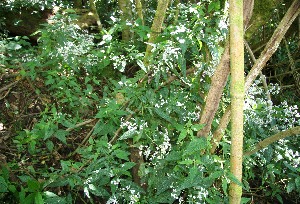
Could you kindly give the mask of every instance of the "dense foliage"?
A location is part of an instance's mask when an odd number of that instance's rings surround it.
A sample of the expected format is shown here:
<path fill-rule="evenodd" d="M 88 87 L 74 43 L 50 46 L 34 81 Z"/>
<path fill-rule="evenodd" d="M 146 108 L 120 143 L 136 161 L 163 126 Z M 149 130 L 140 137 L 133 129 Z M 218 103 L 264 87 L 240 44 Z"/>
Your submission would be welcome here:
<path fill-rule="evenodd" d="M 5 203 L 181 203 L 227 203 L 229 181 L 239 182 L 229 171 L 230 128 L 228 127 L 216 153 L 210 154 L 210 138 L 197 137 L 197 131 L 205 126 L 198 122 L 211 82 L 211 78 L 223 52 L 228 29 L 228 5 L 223 2 L 205 0 L 198 3 L 171 3 L 163 30 L 153 46 L 150 67 L 145 67 L 143 59 L 156 5 L 145 0 L 145 25 L 134 16 L 129 30 L 134 36 L 128 42 L 121 39 L 120 34 L 126 25 L 121 20 L 116 1 L 96 1 L 103 27 L 101 31 L 92 33 L 82 29 L 75 23 L 78 16 L 67 1 L 40 1 L 38 6 L 32 1 L 9 1 L 0 4 L 1 9 L 37 6 L 37 11 L 57 5 L 62 8 L 51 17 L 51 23 L 44 23 L 33 35 L 39 36 L 37 42 L 33 43 L 25 36 L 11 36 L 3 23 L 0 43 L 1 88 L 0 105 L 2 110 L 0 114 L 1 147 L 0 200 Z M 284 199 L 299 202 L 300 178 L 298 137 L 290 137 L 275 143 L 261 151 L 244 159 L 243 203 L 255 202 L 261 195 L 268 201 L 284 203 Z M 273 103 L 266 99 L 266 93 L 259 79 L 248 91 L 245 104 L 245 151 L 252 149 L 258 142 L 280 131 L 300 125 L 298 104 L 299 94 L 291 97 L 283 92 L 279 85 L 269 79 L 269 91 L 272 95 Z M 221 116 L 229 103 L 229 87 L 226 85 L 219 109 L 213 123 L 212 131 L 217 128 Z M 272 59 L 273 63 L 287 58 L 283 45 Z M 292 49 L 298 50 L 294 35 L 289 38 Z M 251 39 L 256 43 L 259 39 Z M 108 5 L 109 10 L 103 10 Z"/>

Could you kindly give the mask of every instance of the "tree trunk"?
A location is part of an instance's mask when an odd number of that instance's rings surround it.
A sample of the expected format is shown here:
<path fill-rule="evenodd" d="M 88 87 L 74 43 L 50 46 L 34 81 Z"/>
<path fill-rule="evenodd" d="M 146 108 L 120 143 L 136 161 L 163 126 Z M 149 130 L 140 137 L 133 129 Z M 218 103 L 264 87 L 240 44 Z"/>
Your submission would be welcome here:
<path fill-rule="evenodd" d="M 156 39 L 159 35 L 160 34 L 162 29 L 162 25 L 164 21 L 166 13 L 167 7 L 168 9 L 169 0 L 158 0 L 157 10 L 156 11 L 154 19 L 152 24 L 150 36 L 146 49 L 144 60 L 144 66 L 148 68 L 151 56 L 151 51 L 153 47 L 154 46 L 152 46 Z"/>
<path fill-rule="evenodd" d="M 83 4 L 82 0 L 74 0 L 74 8 L 81 9 L 83 8 Z"/>
<path fill-rule="evenodd" d="M 264 49 L 259 58 L 254 65 L 246 78 L 245 87 L 246 92 L 255 79 L 259 74 L 264 67 L 266 63 L 274 53 L 277 49 L 280 43 L 286 32 L 300 12 L 300 1 L 298 0 L 294 0 L 294 1 L 290 7 L 280 23 L 274 32 L 271 38 Z M 225 112 L 220 121 L 221 127 L 220 125 L 214 133 L 213 136 L 213 140 L 215 144 L 212 145 L 214 149 L 221 139 L 226 128 L 230 120 L 230 106 L 228 106 Z M 213 148 L 211 151 L 212 152 Z"/>
<path fill-rule="evenodd" d="M 121 20 L 123 24 L 124 22 L 124 27 L 122 31 L 122 40 L 125 41 L 129 41 L 131 38 L 130 28 L 128 24 L 128 23 L 132 21 L 132 8 L 131 1 L 129 0 L 119 0 L 118 2 L 121 13 Z"/>
<path fill-rule="evenodd" d="M 231 110 L 232 114 L 231 119 L 231 140 L 230 163 L 230 171 L 241 183 L 242 177 L 242 169 L 243 147 L 243 118 L 244 96 L 245 95 L 244 88 L 244 61 L 243 24 L 243 0 L 230 0 L 229 14 L 230 22 L 230 60 L 231 82 L 230 91 L 232 107 Z M 241 200 L 242 192 L 242 186 L 235 182 L 231 180 L 229 190 L 229 204 L 240 204 Z"/>
<path fill-rule="evenodd" d="M 143 9 L 142 5 L 141 0 L 135 0 L 135 3 L 137 15 L 140 20 L 141 18 L 142 24 L 143 25 L 144 25 L 143 10 Z"/>
<path fill-rule="evenodd" d="M 227 42 L 222 56 L 219 64 L 211 80 L 211 87 L 208 93 L 205 106 L 204 107 L 203 111 L 200 118 L 200 124 L 204 124 L 207 125 L 196 134 L 199 138 L 200 136 L 207 137 L 211 129 L 211 125 L 214 118 L 220 102 L 224 87 L 225 87 L 229 73 L 230 70 L 229 65 L 229 45 Z M 253 0 L 245 0 L 244 3 L 244 27 L 246 28 L 250 20 L 252 14 L 254 2 Z"/>
<path fill-rule="evenodd" d="M 91 11 L 95 17 L 97 24 L 99 32 L 101 29 L 102 31 L 102 26 L 99 16 L 97 12 L 96 5 L 94 0 L 89 0 L 90 8 Z"/>

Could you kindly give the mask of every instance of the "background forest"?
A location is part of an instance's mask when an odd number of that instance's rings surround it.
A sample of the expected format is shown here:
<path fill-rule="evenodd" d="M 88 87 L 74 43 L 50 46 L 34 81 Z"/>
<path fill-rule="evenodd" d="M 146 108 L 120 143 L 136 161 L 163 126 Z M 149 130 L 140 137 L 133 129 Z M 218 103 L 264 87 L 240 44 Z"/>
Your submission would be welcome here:
<path fill-rule="evenodd" d="M 244 73 L 245 79 L 243 163 L 243 176 L 241 182 L 230 170 L 231 128 L 230 124 L 231 104 L 229 53 L 229 3 L 225 0 L 160 0 L 156 1 L 136 0 L 76 0 L 72 1 L 56 0 L 37 1 L 33 0 L 5 0 L 0 3 L 0 203 L 58 203 L 229 203 L 229 186 L 232 181 L 242 187 L 242 203 L 300 203 L 300 153 L 299 149 L 300 121 L 299 101 L 300 95 L 300 0 L 288 0 L 244 1 Z"/>

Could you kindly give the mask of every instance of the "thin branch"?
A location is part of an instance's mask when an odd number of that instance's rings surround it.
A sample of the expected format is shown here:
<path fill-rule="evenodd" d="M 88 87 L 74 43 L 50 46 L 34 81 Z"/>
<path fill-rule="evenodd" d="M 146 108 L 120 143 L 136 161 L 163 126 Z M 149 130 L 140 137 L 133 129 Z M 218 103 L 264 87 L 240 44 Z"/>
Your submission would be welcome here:
<path fill-rule="evenodd" d="M 244 153 L 244 156 L 248 156 L 253 154 L 265 148 L 269 145 L 281 139 L 283 139 L 290 136 L 295 136 L 300 135 L 300 126 L 297 126 L 292 128 L 278 133 L 263 140 L 256 144 L 256 146 L 254 150 L 248 151 Z"/>
<path fill-rule="evenodd" d="M 170 78 L 157 88 L 157 91 L 164 87 L 165 86 L 169 84 L 179 78 L 179 77 L 174 75 L 170 77 L 168 77 Z M 186 75 L 188 75 L 192 74 L 195 70 L 194 68 L 191 68 L 186 70 Z"/>
<path fill-rule="evenodd" d="M 87 120 L 77 124 L 73 127 L 67 129 L 65 130 L 69 132 L 73 130 L 74 130 L 74 129 L 85 125 L 91 123 L 97 119 L 90 119 L 88 120 Z"/>
<path fill-rule="evenodd" d="M 18 81 L 15 81 L 7 85 L 0 89 L 0 93 L 4 91 L 9 89 L 14 86 L 18 83 L 20 82 L 20 80 L 16 80 Z"/>
<path fill-rule="evenodd" d="M 265 90 L 267 96 L 267 100 L 271 102 L 272 102 L 270 92 L 268 91 L 268 87 L 265 75 L 264 76 L 262 72 L 259 73 L 259 74 L 263 84 L 263 86 Z M 244 39 L 244 43 L 245 45 L 247 50 L 251 57 L 253 62 L 256 63 L 256 59 L 247 41 L 245 40 Z"/>
<path fill-rule="evenodd" d="M 277 78 L 281 76 L 283 76 L 293 74 L 294 71 L 299 71 L 300 71 L 300 67 L 299 69 L 296 69 L 293 71 L 285 71 L 284 73 L 275 75 L 273 76 L 267 77 L 268 79 Z"/>

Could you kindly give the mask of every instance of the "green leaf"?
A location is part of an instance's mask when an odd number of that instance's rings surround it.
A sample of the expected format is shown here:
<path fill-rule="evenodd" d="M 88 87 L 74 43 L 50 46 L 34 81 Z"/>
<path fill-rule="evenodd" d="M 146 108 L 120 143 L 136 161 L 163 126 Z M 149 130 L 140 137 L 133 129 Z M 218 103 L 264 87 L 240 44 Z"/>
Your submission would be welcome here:
<path fill-rule="evenodd" d="M 67 144 L 66 140 L 66 136 L 70 133 L 68 131 L 62 130 L 58 130 L 54 135 L 55 137 L 65 144 Z"/>
<path fill-rule="evenodd" d="M 286 167 L 292 171 L 296 173 L 297 173 L 298 169 L 297 171 L 297 168 L 294 167 L 289 164 L 285 161 L 283 162 Z"/>
<path fill-rule="evenodd" d="M 129 130 L 123 133 L 125 134 L 121 135 L 122 136 L 118 139 L 121 140 L 125 140 L 129 138 L 133 138 L 133 136 L 138 132 L 134 129 L 130 129 L 132 130 Z"/>
<path fill-rule="evenodd" d="M 93 134 L 94 135 L 101 133 L 104 128 L 104 124 L 99 122 L 96 123 L 98 124 L 96 124 L 94 129 Z"/>
<path fill-rule="evenodd" d="M 70 13 L 68 14 L 72 13 L 76 13 L 77 12 L 73 9 L 64 9 L 65 14 L 66 13 Z"/>
<path fill-rule="evenodd" d="M 26 175 L 21 175 L 23 176 L 18 176 L 18 177 L 22 182 L 27 183 L 28 181 L 32 179 L 31 177 Z"/>
<path fill-rule="evenodd" d="M 34 203 L 35 197 L 35 193 L 32 193 L 28 195 L 24 200 L 20 200 L 20 203 L 23 204 L 30 204 Z"/>
<path fill-rule="evenodd" d="M 194 164 L 195 161 L 190 159 L 185 159 L 187 160 L 181 161 L 180 160 L 179 164 L 188 165 Z"/>
<path fill-rule="evenodd" d="M 181 185 L 180 188 L 181 190 L 189 188 L 196 186 L 198 186 L 201 181 L 200 176 L 201 178 L 201 173 L 197 167 L 193 167 L 189 169 L 189 172 L 187 177 Z"/>
<path fill-rule="evenodd" d="M 67 204 L 66 199 L 64 198 L 62 198 L 53 193 L 49 191 L 44 192 L 43 194 L 45 198 L 45 203 L 50 204 Z"/>
<path fill-rule="evenodd" d="M 30 180 L 29 180 L 27 184 L 28 186 L 28 191 L 31 192 L 35 192 L 40 190 L 40 184 L 37 180 L 33 179 L 32 179 Z"/>
<path fill-rule="evenodd" d="M 244 187 L 243 186 L 243 185 L 231 172 L 227 172 L 226 175 L 229 179 L 240 186 Z"/>
<path fill-rule="evenodd" d="M 192 130 L 194 131 L 198 131 L 202 129 L 205 125 L 206 124 L 193 124 L 191 127 Z"/>
<path fill-rule="evenodd" d="M 283 202 L 282 197 L 278 194 L 275 195 L 278 201 L 282 204 L 283 204 Z"/>
<path fill-rule="evenodd" d="M 144 64 L 141 60 L 137 60 L 137 63 L 144 72 L 147 73 L 147 70 Z"/>
<path fill-rule="evenodd" d="M 114 152 L 117 158 L 118 157 L 120 159 L 127 160 L 125 161 L 129 161 L 128 157 L 129 155 L 129 153 L 125 151 L 118 149 L 119 150 L 115 150 Z"/>
<path fill-rule="evenodd" d="M 9 42 L 6 46 L 7 49 L 12 50 L 18 50 L 22 48 L 22 46 L 21 45 L 14 42 Z"/>
<path fill-rule="evenodd" d="M 219 178 L 224 175 L 224 172 L 222 171 L 218 171 L 214 172 L 211 174 L 209 176 L 210 179 L 215 179 Z"/>
<path fill-rule="evenodd" d="M 43 201 L 42 194 L 39 192 L 38 191 L 35 195 L 34 202 L 36 204 L 44 204 L 44 199 Z"/>
<path fill-rule="evenodd" d="M 158 108 L 154 108 L 154 112 L 159 116 L 169 122 L 172 123 L 172 121 L 169 115 L 165 113 L 165 112 Z"/>
<path fill-rule="evenodd" d="M 228 183 L 226 178 L 223 178 L 222 181 L 222 189 L 225 194 L 225 196 L 228 196 L 227 189 L 228 191 Z"/>
<path fill-rule="evenodd" d="M 43 128 L 45 129 L 44 141 L 45 140 L 49 138 L 53 135 L 55 131 L 55 127 L 51 126 L 53 125 L 46 124 Z"/>
<path fill-rule="evenodd" d="M 8 188 L 7 190 L 8 186 L 8 185 L 3 177 L 0 176 L 0 193 L 8 192 Z"/>
<path fill-rule="evenodd" d="M 200 153 L 200 151 L 205 149 L 206 148 L 206 144 L 207 144 L 206 138 L 202 137 L 200 138 L 196 138 L 191 141 L 188 145 L 185 152 L 184 151 L 184 155 L 198 154 Z"/>
<path fill-rule="evenodd" d="M 12 185 L 9 185 L 8 188 L 9 191 L 13 193 L 17 193 L 17 189 L 16 186 Z"/>
<path fill-rule="evenodd" d="M 186 138 L 187 134 L 187 130 L 185 129 L 183 129 L 180 134 L 178 138 L 177 143 L 179 143 L 184 139 Z"/>
<path fill-rule="evenodd" d="M 241 204 L 245 204 L 250 203 L 248 202 L 252 199 L 250 198 L 246 198 L 242 197 L 241 200 Z"/>
<path fill-rule="evenodd" d="M 1 170 L 0 171 L 2 175 L 2 177 L 6 180 L 4 181 L 8 181 L 9 180 L 10 174 L 8 167 L 5 165 L 3 165 Z"/>
<path fill-rule="evenodd" d="M 61 160 L 61 164 L 62 170 L 67 171 L 69 171 L 71 164 L 71 163 L 72 162 L 68 161 Z"/>
<path fill-rule="evenodd" d="M 288 193 L 292 192 L 295 188 L 295 183 L 291 182 L 289 182 L 286 188 L 287 188 L 287 193 Z"/>
<path fill-rule="evenodd" d="M 300 177 L 298 176 L 295 180 L 295 182 L 297 189 L 300 189 Z"/>
<path fill-rule="evenodd" d="M 46 145 L 47 149 L 51 152 L 53 151 L 54 145 L 52 141 L 48 140 L 47 139 Z"/>
<path fill-rule="evenodd" d="M 110 194 L 103 188 L 96 186 L 93 184 L 88 184 L 88 191 L 95 195 L 99 197 L 108 197 Z"/>

